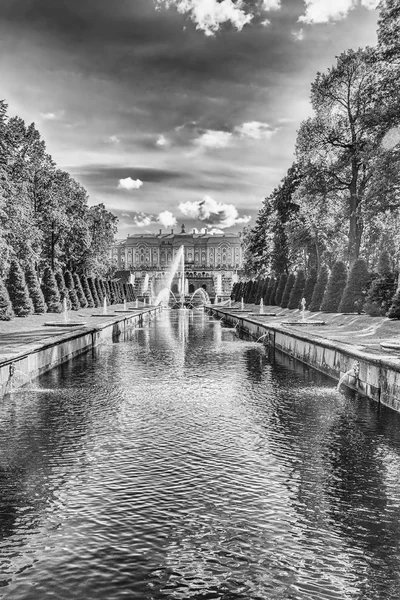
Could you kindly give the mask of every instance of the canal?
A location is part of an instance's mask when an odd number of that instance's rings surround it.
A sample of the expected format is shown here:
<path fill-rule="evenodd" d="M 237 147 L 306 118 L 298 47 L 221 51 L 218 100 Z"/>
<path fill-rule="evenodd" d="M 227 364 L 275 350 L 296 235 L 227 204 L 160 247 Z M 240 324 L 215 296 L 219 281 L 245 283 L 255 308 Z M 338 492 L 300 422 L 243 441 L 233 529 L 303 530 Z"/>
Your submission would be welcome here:
<path fill-rule="evenodd" d="M 165 311 L 146 328 L 133 330 L 129 338 L 105 345 L 49 373 L 25 389 L 18 390 L 0 400 L 0 598 L 15 600 L 118 600 L 126 599 L 303 600 L 336 599 L 383 600 L 400 598 L 400 415 L 365 400 L 338 394 L 332 382 L 315 373 L 289 364 L 286 358 L 269 356 L 262 345 L 239 339 L 234 331 L 200 311 Z"/>

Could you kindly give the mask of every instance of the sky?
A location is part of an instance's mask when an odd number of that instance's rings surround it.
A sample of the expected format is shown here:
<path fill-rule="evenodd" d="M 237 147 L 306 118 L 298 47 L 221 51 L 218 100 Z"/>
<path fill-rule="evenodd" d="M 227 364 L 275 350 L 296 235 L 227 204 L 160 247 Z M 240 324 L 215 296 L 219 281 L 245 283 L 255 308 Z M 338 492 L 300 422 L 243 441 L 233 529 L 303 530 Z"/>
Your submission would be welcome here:
<path fill-rule="evenodd" d="M 8 113 L 35 123 L 57 165 L 71 174 L 88 190 L 91 205 L 102 203 L 119 218 L 118 239 L 136 233 L 178 230 L 183 223 L 187 231 L 236 232 L 253 225 L 264 198 L 272 192 L 293 162 L 296 133 L 302 121 L 312 114 L 309 100 L 310 86 L 318 71 L 326 71 L 343 50 L 376 44 L 377 0 L 0 0 L 0 97 L 8 103 Z"/>

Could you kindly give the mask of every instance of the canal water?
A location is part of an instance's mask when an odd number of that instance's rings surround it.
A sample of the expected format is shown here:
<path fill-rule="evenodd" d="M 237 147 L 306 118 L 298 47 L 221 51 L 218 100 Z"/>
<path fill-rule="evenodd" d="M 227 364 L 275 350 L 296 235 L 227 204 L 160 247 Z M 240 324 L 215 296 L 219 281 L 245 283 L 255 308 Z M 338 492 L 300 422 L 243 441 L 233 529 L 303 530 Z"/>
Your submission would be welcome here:
<path fill-rule="evenodd" d="M 166 311 L 151 324 L 47 374 L 25 390 L 17 390 L 0 401 L 0 598 L 15 600 L 175 599 L 244 600 L 382 600 L 400 598 L 400 416 L 357 397 L 345 397 L 337 392 L 332 382 L 279 356 L 269 357 L 262 345 L 239 339 L 235 331 L 199 311 Z"/>

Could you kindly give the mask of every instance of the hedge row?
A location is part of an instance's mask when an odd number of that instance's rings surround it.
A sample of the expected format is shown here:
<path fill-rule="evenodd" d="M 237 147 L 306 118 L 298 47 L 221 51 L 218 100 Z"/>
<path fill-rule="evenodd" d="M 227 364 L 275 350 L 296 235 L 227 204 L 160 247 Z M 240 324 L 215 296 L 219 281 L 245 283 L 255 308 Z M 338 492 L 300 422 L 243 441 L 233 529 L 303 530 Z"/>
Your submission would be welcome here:
<path fill-rule="evenodd" d="M 67 271 L 62 274 L 60 270 L 54 273 L 49 266 L 44 270 L 41 283 L 34 268 L 29 266 L 23 271 L 17 260 L 13 259 L 10 264 L 9 272 L 4 282 L 0 278 L 0 320 L 11 320 L 15 316 L 24 317 L 32 314 L 59 313 L 65 309 L 76 310 L 86 308 L 102 307 L 105 299 L 108 305 L 134 301 L 135 297 L 133 285 L 114 281 L 88 277 Z"/>
<path fill-rule="evenodd" d="M 302 269 L 294 273 L 280 275 L 278 280 L 273 276 L 254 281 L 238 282 L 234 284 L 231 296 L 232 300 L 260 304 L 262 299 L 264 305 L 277 306 L 293 309 L 300 308 L 304 297 L 307 310 L 314 311 L 349 313 L 360 313 L 364 311 L 371 316 L 386 315 L 390 318 L 400 318 L 400 290 L 396 291 L 398 274 L 390 269 L 390 259 L 387 252 L 383 252 L 380 258 L 377 273 L 369 273 L 365 261 L 360 259 L 355 262 L 349 273 L 345 264 L 341 261 L 337 261 L 330 272 L 325 264 L 318 271 L 311 269 L 307 276 Z"/>

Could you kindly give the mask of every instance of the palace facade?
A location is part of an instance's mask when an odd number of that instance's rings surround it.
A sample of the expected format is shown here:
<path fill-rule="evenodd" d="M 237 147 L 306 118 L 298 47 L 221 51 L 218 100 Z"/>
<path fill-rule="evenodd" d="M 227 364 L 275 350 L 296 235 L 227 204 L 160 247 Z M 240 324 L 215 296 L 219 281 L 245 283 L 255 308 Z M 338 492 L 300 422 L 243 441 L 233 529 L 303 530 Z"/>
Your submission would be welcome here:
<path fill-rule="evenodd" d="M 160 230 L 158 234 L 137 234 L 129 235 L 126 239 L 117 241 L 112 248 L 112 257 L 119 277 L 130 280 L 135 286 L 137 295 L 144 294 L 146 285 L 149 290 L 153 286 L 154 294 L 162 286 L 162 282 L 170 269 L 179 250 L 183 246 L 185 277 L 188 283 L 188 293 L 194 293 L 199 287 L 207 292 L 210 298 L 216 295 L 221 296 L 229 296 L 233 285 L 242 271 L 243 259 L 240 234 L 226 233 L 221 234 L 197 233 L 186 233 L 183 224 L 180 233 L 166 233 Z M 172 283 L 172 292 L 178 291 L 178 279 L 181 273 L 177 272 L 176 279 Z"/>

